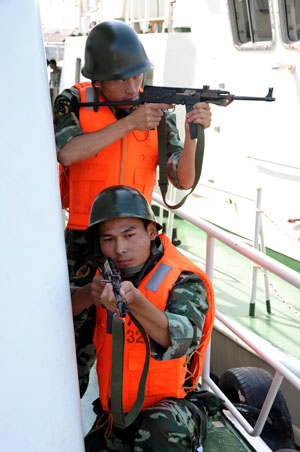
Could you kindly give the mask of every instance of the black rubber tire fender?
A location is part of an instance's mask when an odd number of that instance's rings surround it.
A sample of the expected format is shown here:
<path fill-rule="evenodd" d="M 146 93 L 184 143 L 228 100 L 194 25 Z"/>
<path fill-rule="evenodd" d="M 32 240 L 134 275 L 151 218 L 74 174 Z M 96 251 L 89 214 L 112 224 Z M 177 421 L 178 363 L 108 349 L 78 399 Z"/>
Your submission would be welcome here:
<path fill-rule="evenodd" d="M 220 376 L 219 387 L 252 426 L 254 426 L 267 394 L 273 379 L 270 373 L 263 369 L 255 367 L 243 367 L 239 368 L 233 368 L 226 371 Z M 295 444 L 291 420 L 288 408 L 285 400 L 281 391 L 278 391 L 264 428 L 260 436 L 273 451 L 282 448 L 294 448 Z"/>

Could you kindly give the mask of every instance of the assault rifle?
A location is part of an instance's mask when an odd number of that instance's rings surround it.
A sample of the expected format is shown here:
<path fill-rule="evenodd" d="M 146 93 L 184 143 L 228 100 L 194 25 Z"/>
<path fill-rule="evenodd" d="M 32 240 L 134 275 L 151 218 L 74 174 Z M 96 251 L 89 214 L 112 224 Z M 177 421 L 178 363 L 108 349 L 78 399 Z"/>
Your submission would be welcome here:
<path fill-rule="evenodd" d="M 269 102 L 276 100 L 272 96 L 273 92 L 273 88 L 269 88 L 268 94 L 264 97 L 239 96 L 233 95 L 228 91 L 220 90 L 212 90 L 206 85 L 201 89 L 174 87 L 168 87 L 145 85 L 143 92 L 140 93 L 138 99 L 134 101 L 83 102 L 77 103 L 77 107 L 94 107 L 95 111 L 97 111 L 99 106 L 120 106 L 128 105 L 137 106 L 144 103 L 165 103 L 179 105 L 185 105 L 187 113 L 193 109 L 193 105 L 199 102 L 205 102 L 215 104 L 221 106 L 227 106 L 234 100 L 264 101 Z M 189 123 L 191 139 L 197 138 L 197 125 L 193 123 Z"/>
<path fill-rule="evenodd" d="M 112 259 L 108 257 L 104 259 L 95 257 L 95 260 L 101 273 L 104 278 L 103 282 L 112 284 L 120 316 L 113 315 L 111 318 L 112 324 L 112 328 L 106 331 L 112 334 L 112 348 L 111 371 L 111 406 L 114 424 L 118 428 L 126 428 L 133 423 L 140 411 L 144 402 L 145 396 L 145 391 L 150 359 L 150 345 L 145 330 L 132 314 L 128 311 L 131 320 L 139 330 L 144 341 L 146 351 L 143 370 L 140 378 L 136 400 L 128 413 L 125 413 L 123 407 L 123 379 L 125 328 L 125 323 L 124 319 L 127 313 L 126 299 L 121 297 L 120 292 L 120 274 L 115 268 Z"/>
<path fill-rule="evenodd" d="M 94 102 L 79 102 L 75 99 L 73 106 L 75 112 L 78 116 L 79 107 L 93 108 L 95 112 L 102 106 L 137 106 L 144 103 L 164 103 L 178 105 L 185 105 L 187 114 L 193 109 L 194 104 L 201 102 L 205 102 L 215 104 L 221 106 L 227 106 L 235 100 L 256 101 L 264 101 L 268 102 L 275 101 L 273 97 L 273 88 L 269 88 L 267 95 L 263 97 L 240 96 L 232 95 L 229 91 L 219 90 L 211 90 L 206 84 L 202 89 L 175 87 L 168 87 L 145 85 L 143 90 L 135 101 L 111 101 L 99 102 L 99 90 L 94 88 Z M 202 126 L 194 123 L 189 123 L 190 135 L 192 139 L 198 138 L 195 156 L 195 179 L 190 192 L 183 197 L 180 202 L 175 205 L 169 205 L 166 199 L 168 185 L 166 147 L 166 123 L 164 114 L 158 126 L 159 175 L 159 184 L 163 199 L 166 206 L 172 209 L 176 209 L 184 204 L 186 197 L 193 192 L 200 178 L 203 160 L 204 150 L 204 131 Z"/>
<path fill-rule="evenodd" d="M 122 318 L 125 318 L 127 313 L 127 302 L 125 298 L 121 297 L 120 292 L 120 283 L 121 277 L 119 271 L 115 267 L 111 258 L 107 257 L 101 267 L 98 267 L 104 279 L 101 281 L 107 283 L 111 283 L 113 287 L 113 291 L 117 302 L 119 313 Z"/>

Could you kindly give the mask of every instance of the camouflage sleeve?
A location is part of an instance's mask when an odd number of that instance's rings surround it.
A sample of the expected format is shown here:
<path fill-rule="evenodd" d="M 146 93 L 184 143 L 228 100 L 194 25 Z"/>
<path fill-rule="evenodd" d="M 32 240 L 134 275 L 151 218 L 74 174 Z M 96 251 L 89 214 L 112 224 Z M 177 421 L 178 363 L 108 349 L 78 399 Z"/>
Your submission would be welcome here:
<path fill-rule="evenodd" d="M 87 321 L 88 317 L 88 309 L 83 310 L 81 313 L 74 317 L 73 316 L 73 321 L 75 334 L 82 326 Z"/>
<path fill-rule="evenodd" d="M 167 139 L 167 146 L 168 168 L 168 175 L 170 180 L 175 187 L 179 189 L 183 189 L 182 188 L 178 180 L 177 170 L 179 161 L 182 154 L 183 147 L 183 143 L 180 138 L 176 123 L 176 117 L 175 113 L 171 113 L 167 111 L 166 113 Z"/>
<path fill-rule="evenodd" d="M 80 96 L 79 91 L 75 88 L 71 88 L 63 91 L 55 100 L 53 112 L 54 120 L 54 126 L 56 146 L 57 154 L 63 146 L 73 138 L 83 133 L 77 116 L 74 107 L 74 100 L 80 101 Z"/>
<path fill-rule="evenodd" d="M 171 345 L 166 350 L 151 339 L 151 355 L 154 359 L 161 360 L 166 360 L 188 355 L 198 347 L 201 338 L 207 310 L 209 306 L 204 283 L 198 275 L 187 272 L 183 272 L 178 279 L 170 293 L 165 311 L 169 324 L 169 332 L 171 341 Z"/>

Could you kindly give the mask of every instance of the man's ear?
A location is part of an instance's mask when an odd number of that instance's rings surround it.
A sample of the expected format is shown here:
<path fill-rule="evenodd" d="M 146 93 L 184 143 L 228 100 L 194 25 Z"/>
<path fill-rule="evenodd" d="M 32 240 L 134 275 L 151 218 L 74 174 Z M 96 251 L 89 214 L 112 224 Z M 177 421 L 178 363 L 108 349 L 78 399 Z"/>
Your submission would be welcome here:
<path fill-rule="evenodd" d="M 157 234 L 157 230 L 156 225 L 155 223 L 151 221 L 148 225 L 147 229 L 149 236 L 149 237 L 151 241 L 154 240 Z"/>
<path fill-rule="evenodd" d="M 99 81 L 94 81 L 94 86 L 98 88 L 101 88 L 101 82 Z"/>

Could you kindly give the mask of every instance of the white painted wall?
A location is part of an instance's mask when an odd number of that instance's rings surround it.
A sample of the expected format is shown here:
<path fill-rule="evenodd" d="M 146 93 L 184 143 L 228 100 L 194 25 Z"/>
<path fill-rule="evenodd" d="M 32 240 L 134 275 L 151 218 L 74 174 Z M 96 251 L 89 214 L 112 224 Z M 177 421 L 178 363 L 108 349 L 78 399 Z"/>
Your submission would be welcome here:
<path fill-rule="evenodd" d="M 0 180 L 1 193 L 0 202 L 0 254 L 0 359 L 1 364 L 0 405 L 0 426 L 1 450 L 12 452 L 83 452 L 83 439 L 71 308 L 58 181 L 58 175 L 46 65 L 37 0 L 22 2 L 15 0 L 2 0 L 0 4 L 0 43 L 3 66 L 1 72 L 2 89 L 0 119 L 1 151 Z"/>

